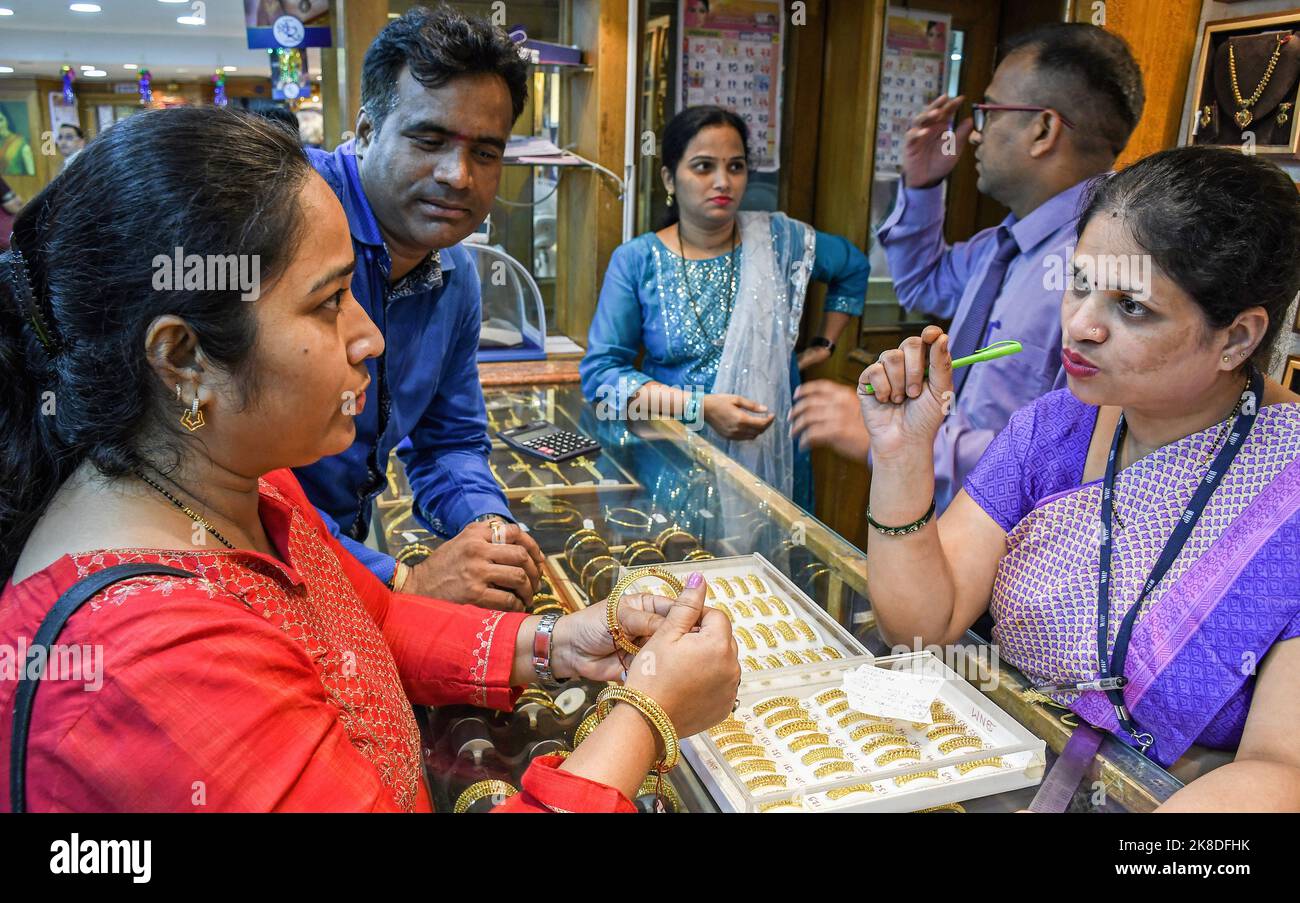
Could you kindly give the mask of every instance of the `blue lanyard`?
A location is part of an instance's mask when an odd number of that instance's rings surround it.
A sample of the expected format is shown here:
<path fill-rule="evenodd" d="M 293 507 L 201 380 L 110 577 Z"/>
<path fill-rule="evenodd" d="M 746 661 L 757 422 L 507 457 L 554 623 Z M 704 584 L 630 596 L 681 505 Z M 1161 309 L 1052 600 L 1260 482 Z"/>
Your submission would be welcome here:
<path fill-rule="evenodd" d="M 1113 653 L 1109 653 L 1109 592 L 1112 557 L 1113 494 L 1117 461 L 1127 426 L 1122 415 L 1117 425 L 1108 458 L 1102 492 L 1100 556 L 1097 627 L 1099 679 L 1071 684 L 1057 684 L 1037 688 L 1045 692 L 1103 690 L 1112 704 L 1121 729 L 1129 735 L 1143 754 L 1156 743 L 1152 733 L 1139 731 L 1123 699 L 1122 690 L 1128 681 L 1123 673 L 1132 631 L 1143 602 L 1163 578 L 1179 555 L 1226 471 L 1237 455 L 1256 419 L 1263 390 L 1263 375 L 1252 367 L 1248 388 L 1243 392 L 1240 411 L 1224 446 L 1217 454 L 1181 516 L 1145 583 L 1137 600 L 1124 615 L 1117 632 Z"/>

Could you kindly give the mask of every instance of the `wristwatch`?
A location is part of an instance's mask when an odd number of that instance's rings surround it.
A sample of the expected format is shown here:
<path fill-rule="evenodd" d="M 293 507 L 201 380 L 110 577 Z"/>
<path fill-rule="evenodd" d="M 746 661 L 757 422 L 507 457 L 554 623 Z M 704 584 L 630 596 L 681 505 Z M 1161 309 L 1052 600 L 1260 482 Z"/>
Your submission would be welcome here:
<path fill-rule="evenodd" d="M 824 337 L 818 336 L 811 339 L 808 348 L 819 347 L 826 347 L 829 353 L 833 354 L 837 344 Z"/>
<path fill-rule="evenodd" d="M 551 668 L 552 634 L 556 623 L 562 615 L 558 612 L 551 611 L 543 615 L 536 629 L 533 641 L 533 664 L 538 681 L 544 686 L 554 687 L 558 685 Z"/>

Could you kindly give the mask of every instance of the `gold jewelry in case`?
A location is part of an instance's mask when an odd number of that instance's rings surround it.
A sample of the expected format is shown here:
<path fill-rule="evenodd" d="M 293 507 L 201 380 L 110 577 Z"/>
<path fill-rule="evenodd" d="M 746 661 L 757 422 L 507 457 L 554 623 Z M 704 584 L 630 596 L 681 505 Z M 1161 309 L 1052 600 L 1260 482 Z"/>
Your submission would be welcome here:
<path fill-rule="evenodd" d="M 814 772 L 814 776 L 819 779 L 827 777 L 834 774 L 843 773 L 851 773 L 855 770 L 852 763 L 846 760 L 840 760 L 827 763 L 816 768 Z"/>
<path fill-rule="evenodd" d="M 733 601 L 733 606 L 740 616 L 748 619 L 753 617 L 753 613 L 749 606 L 744 602 L 740 600 Z"/>
<path fill-rule="evenodd" d="M 771 605 L 784 617 L 788 617 L 792 614 L 789 607 L 786 603 L 775 596 L 769 595 L 767 601 Z"/>
<path fill-rule="evenodd" d="M 763 670 L 763 666 L 752 656 L 745 656 L 741 661 L 743 666 L 751 670 Z"/>
<path fill-rule="evenodd" d="M 748 651 L 754 651 L 757 647 L 753 637 L 747 629 L 741 626 L 737 626 L 733 629 L 735 634 L 743 643 Z"/>
<path fill-rule="evenodd" d="M 700 560 L 706 560 L 716 558 L 713 554 L 703 549 L 697 549 L 687 554 L 684 560 L 688 562 L 692 562 Z"/>
<path fill-rule="evenodd" d="M 574 459 L 570 462 L 573 466 L 582 468 L 588 471 L 598 483 L 603 479 L 603 475 L 599 471 L 591 460 L 585 456 L 581 456 Z"/>
<path fill-rule="evenodd" d="M 795 666 L 805 663 L 798 653 L 794 651 L 785 651 L 782 654 L 788 664 Z"/>
<path fill-rule="evenodd" d="M 811 650 L 805 650 L 801 653 L 806 663 L 819 663 L 825 661 L 818 652 Z"/>
<path fill-rule="evenodd" d="M 783 620 L 778 620 L 775 624 L 776 630 L 786 640 L 790 642 L 797 642 L 797 637 L 793 628 L 789 623 Z"/>
<path fill-rule="evenodd" d="M 579 575 L 579 582 L 588 588 L 594 581 L 596 575 L 611 567 L 616 568 L 620 566 L 619 562 L 610 555 L 597 555 L 588 561 L 583 567 Z M 591 574 L 590 579 L 588 576 L 588 571 L 592 566 L 598 563 L 601 565 L 599 569 Z"/>
<path fill-rule="evenodd" d="M 721 735 L 738 731 L 745 731 L 746 727 L 743 723 L 733 717 L 728 717 L 714 726 L 708 729 L 707 733 L 712 737 L 717 737 Z"/>
<path fill-rule="evenodd" d="M 814 733 L 810 734 L 805 734 L 796 738 L 788 743 L 788 748 L 795 753 L 811 746 L 821 746 L 826 745 L 830 742 L 828 734 L 822 733 Z"/>
<path fill-rule="evenodd" d="M 471 806 L 483 799 L 494 796 L 500 796 L 504 799 L 517 794 L 518 790 L 508 783 L 498 780 L 485 780 L 470 785 L 460 795 L 455 802 L 453 809 L 454 814 L 465 814 Z"/>
<path fill-rule="evenodd" d="M 940 743 L 938 748 L 940 753 L 946 755 L 961 749 L 982 749 L 984 745 L 983 741 L 979 738 L 967 735 L 953 738 Z"/>
<path fill-rule="evenodd" d="M 845 692 L 838 688 L 833 688 L 822 692 L 814 697 L 817 702 L 822 705 L 826 705 L 831 699 L 847 699 Z"/>
<path fill-rule="evenodd" d="M 843 787 L 834 788 L 826 792 L 826 795 L 829 800 L 835 801 L 854 793 L 874 793 L 875 791 L 873 786 L 867 783 L 861 783 Z"/>
<path fill-rule="evenodd" d="M 760 789 L 775 788 L 785 788 L 787 784 L 787 779 L 785 775 L 769 774 L 764 774 L 750 779 L 745 782 L 747 789 L 752 793 Z"/>
<path fill-rule="evenodd" d="M 965 734 L 966 730 L 965 725 L 957 724 L 941 724 L 928 730 L 926 734 L 927 739 L 932 741 L 940 739 L 947 736 L 960 735 Z"/>
<path fill-rule="evenodd" d="M 766 585 L 758 575 L 748 575 L 746 578 L 754 588 L 755 592 L 766 594 L 768 593 L 768 589 Z"/>
<path fill-rule="evenodd" d="M 637 530 L 649 530 L 653 522 L 653 518 L 648 514 L 637 509 L 628 507 L 607 507 L 604 516 L 605 522 Z M 617 518 L 613 516 L 617 512 L 636 518 L 635 522 Z"/>
<path fill-rule="evenodd" d="M 738 595 L 749 595 L 749 587 L 742 577 L 734 577 L 728 578 L 724 577 L 719 579 L 728 580 L 728 579 L 738 587 Z"/>
<path fill-rule="evenodd" d="M 715 745 L 721 748 L 735 744 L 754 744 L 754 736 L 748 732 L 742 731 L 735 732 L 722 735 L 714 739 Z"/>
<path fill-rule="evenodd" d="M 761 772 L 770 773 L 775 773 L 776 769 L 775 763 L 766 759 L 750 759 L 734 766 L 735 773 L 743 775 Z"/>
<path fill-rule="evenodd" d="M 761 744 L 745 744 L 721 751 L 723 756 L 728 762 L 734 762 L 739 759 L 746 758 L 759 757 L 766 758 L 767 754 L 767 750 Z"/>
<path fill-rule="evenodd" d="M 768 654 L 764 660 L 767 663 L 769 667 L 776 668 L 784 667 L 784 663 L 775 655 Z"/>
<path fill-rule="evenodd" d="M 795 627 L 804 637 L 808 642 L 817 642 L 817 635 L 809 624 L 802 619 L 796 619 L 794 623 Z"/>
<path fill-rule="evenodd" d="M 902 786 L 912 781 L 924 778 L 939 780 L 939 774 L 937 770 L 927 770 L 901 775 L 894 778 L 894 782 L 896 786 Z"/>
<path fill-rule="evenodd" d="M 755 632 L 763 639 L 769 649 L 774 649 L 778 645 L 776 637 L 770 627 L 766 624 L 760 623 L 754 627 Z"/>
<path fill-rule="evenodd" d="M 761 715 L 778 708 L 797 707 L 801 706 L 800 700 L 793 696 L 789 695 L 783 695 L 781 696 L 771 697 L 755 704 L 752 710 L 753 714 L 757 715 Z"/>
<path fill-rule="evenodd" d="M 1262 78 L 1249 98 L 1243 98 L 1239 87 L 1234 48 L 1230 39 L 1228 43 L 1228 52 L 1231 88 L 1235 102 L 1240 109 L 1233 116 L 1240 128 L 1244 129 L 1254 120 L 1249 108 L 1258 102 L 1270 80 L 1284 46 L 1290 36 L 1290 32 L 1279 32 L 1277 42 Z"/>
<path fill-rule="evenodd" d="M 852 725 L 865 721 L 872 721 L 877 720 L 871 716 L 861 712 L 853 711 L 840 718 L 837 722 L 841 728 L 847 728 Z"/>
<path fill-rule="evenodd" d="M 674 768 L 680 758 L 680 751 L 677 733 L 669 717 L 655 700 L 643 692 L 624 686 L 606 686 L 597 697 L 597 717 L 603 720 L 616 702 L 622 702 L 635 708 L 651 725 L 663 741 L 665 752 L 663 759 L 655 765 L 655 770 L 662 774 Z"/>
<path fill-rule="evenodd" d="M 864 737 L 874 734 L 897 734 L 897 729 L 892 723 L 881 721 L 862 725 L 853 729 L 849 734 L 850 740 L 855 742 L 860 740 Z"/>
<path fill-rule="evenodd" d="M 758 804 L 757 811 L 761 813 L 783 808 L 789 808 L 799 810 L 803 809 L 802 803 L 797 798 L 787 798 Z"/>
<path fill-rule="evenodd" d="M 770 606 L 761 598 L 754 598 L 750 600 L 750 604 L 764 617 L 770 617 L 772 613 Z"/>
<path fill-rule="evenodd" d="M 913 744 L 906 737 L 900 734 L 886 734 L 874 738 L 863 744 L 860 748 L 863 753 L 870 754 L 875 752 L 880 749 L 892 746 L 901 747 L 909 747 Z"/>
<path fill-rule="evenodd" d="M 829 746 L 825 746 L 820 748 L 812 750 L 801 757 L 801 760 L 804 765 L 811 765 L 817 762 L 829 759 L 845 759 L 844 753 L 838 748 Z"/>
<path fill-rule="evenodd" d="M 665 544 L 674 537 L 680 536 L 690 540 L 698 544 L 699 540 L 692 534 L 676 525 L 671 525 L 660 532 L 654 540 L 654 544 L 666 555 Z"/>
<path fill-rule="evenodd" d="M 809 719 L 801 719 L 801 720 L 790 722 L 782 725 L 774 731 L 776 735 L 779 739 L 784 739 L 795 733 L 803 731 L 816 731 L 818 726 L 815 722 Z"/>
<path fill-rule="evenodd" d="M 801 707 L 787 707 L 776 711 L 764 717 L 764 725 L 770 729 L 785 721 L 803 719 L 808 718 L 809 713 Z"/>
<path fill-rule="evenodd" d="M 830 659 L 835 660 L 841 659 L 843 656 L 838 650 L 830 646 L 824 646 L 822 649 L 823 654 L 827 655 Z"/>
<path fill-rule="evenodd" d="M 877 766 L 883 766 L 897 761 L 908 760 L 918 761 L 922 758 L 920 752 L 914 747 L 908 746 L 886 751 L 875 757 L 874 761 Z"/>
<path fill-rule="evenodd" d="M 827 716 L 835 717 L 848 711 L 849 707 L 847 700 L 842 700 L 829 706 L 826 710 Z"/>
<path fill-rule="evenodd" d="M 957 765 L 956 768 L 960 774 L 965 775 L 972 771 L 982 767 L 1003 768 L 1005 764 L 1001 757 L 994 756 L 963 763 Z"/>
<path fill-rule="evenodd" d="M 662 796 L 667 800 L 672 811 L 680 813 L 683 809 L 681 798 L 671 784 L 666 781 L 660 781 L 660 777 L 652 772 L 643 782 L 636 796 L 642 796 L 656 793 L 657 790 L 662 790 Z"/>
<path fill-rule="evenodd" d="M 735 592 L 725 578 L 715 578 L 713 583 L 720 587 L 728 599 L 735 599 Z"/>

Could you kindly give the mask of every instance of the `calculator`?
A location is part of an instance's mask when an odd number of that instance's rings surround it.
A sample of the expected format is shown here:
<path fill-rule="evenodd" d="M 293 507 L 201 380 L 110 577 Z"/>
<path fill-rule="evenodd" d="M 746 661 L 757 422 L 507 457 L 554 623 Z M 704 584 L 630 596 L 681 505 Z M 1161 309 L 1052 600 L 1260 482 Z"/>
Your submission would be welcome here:
<path fill-rule="evenodd" d="M 515 428 L 499 431 L 497 435 L 513 448 L 546 461 L 557 462 L 577 457 L 597 454 L 601 451 L 599 444 L 587 436 L 564 430 L 545 420 L 537 420 Z"/>

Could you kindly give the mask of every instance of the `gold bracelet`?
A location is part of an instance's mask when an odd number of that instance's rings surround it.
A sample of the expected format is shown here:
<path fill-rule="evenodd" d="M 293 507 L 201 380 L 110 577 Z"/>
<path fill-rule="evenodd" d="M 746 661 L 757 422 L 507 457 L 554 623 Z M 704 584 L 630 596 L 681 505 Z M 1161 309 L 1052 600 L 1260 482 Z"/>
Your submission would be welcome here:
<path fill-rule="evenodd" d="M 764 725 L 768 728 L 773 728 L 782 722 L 792 720 L 805 719 L 809 717 L 809 713 L 801 707 L 787 707 L 776 711 L 764 717 Z"/>
<path fill-rule="evenodd" d="M 980 749 L 984 748 L 984 743 L 980 738 L 967 735 L 959 737 L 955 737 L 940 743 L 938 749 L 941 754 L 947 755 L 961 749 Z"/>
<path fill-rule="evenodd" d="M 969 772 L 982 767 L 988 767 L 1000 769 L 1004 767 L 1005 763 L 1001 757 L 995 756 L 962 763 L 956 766 L 959 773 L 963 775 L 968 774 Z"/>
<path fill-rule="evenodd" d="M 411 558 L 418 557 L 429 557 L 432 553 L 432 549 L 428 546 L 419 542 L 414 542 L 403 547 L 395 556 L 395 560 L 404 564 L 408 563 Z"/>
<path fill-rule="evenodd" d="M 653 523 L 651 515 L 634 508 L 624 506 L 622 507 L 606 508 L 604 518 L 605 522 L 637 530 L 649 530 Z M 618 519 L 612 516 L 616 512 L 626 512 L 630 515 L 634 515 L 638 518 L 643 518 L 645 522 L 632 522 Z"/>
<path fill-rule="evenodd" d="M 921 758 L 921 753 L 914 747 L 908 746 L 886 751 L 877 756 L 874 760 L 876 766 L 883 766 L 897 761 L 906 760 L 912 760 L 919 761 Z"/>
<path fill-rule="evenodd" d="M 839 760 L 830 762 L 820 766 L 814 772 L 814 777 L 820 779 L 838 773 L 851 773 L 855 770 L 853 764 L 846 760 Z"/>
<path fill-rule="evenodd" d="M 720 587 L 728 599 L 735 599 L 735 594 L 726 578 L 716 578 L 711 582 Z"/>
<path fill-rule="evenodd" d="M 470 785 L 459 796 L 455 802 L 453 810 L 454 814 L 465 814 L 471 806 L 483 799 L 494 796 L 501 796 L 503 800 L 517 794 L 518 790 L 508 783 L 500 780 L 485 780 Z"/>
<path fill-rule="evenodd" d="M 818 725 L 813 721 L 809 719 L 801 719 L 801 720 L 790 722 L 782 725 L 775 730 L 775 734 L 779 739 L 784 739 L 795 733 L 803 731 L 817 731 Z"/>
<path fill-rule="evenodd" d="M 683 809 L 681 798 L 669 782 L 660 780 L 660 776 L 652 772 L 643 782 L 637 796 L 652 794 L 661 789 L 663 797 L 669 802 L 672 811 L 680 813 Z"/>
<path fill-rule="evenodd" d="M 777 620 L 775 624 L 776 629 L 787 642 L 797 642 L 797 637 L 795 631 L 789 623 L 783 620 Z"/>
<path fill-rule="evenodd" d="M 745 775 L 761 772 L 768 773 L 776 773 L 776 764 L 767 759 L 750 759 L 733 766 L 736 774 Z"/>
<path fill-rule="evenodd" d="M 746 781 L 745 785 L 751 793 L 761 789 L 772 788 L 785 788 L 787 784 L 787 777 L 784 775 L 772 774 L 762 774 Z"/>
<path fill-rule="evenodd" d="M 411 569 L 408 565 L 401 561 L 395 561 L 395 570 L 390 584 L 392 593 L 401 593 L 411 573 Z"/>
<path fill-rule="evenodd" d="M 575 509 L 569 509 L 561 508 L 558 513 L 565 515 L 544 518 L 533 521 L 532 526 L 535 528 L 567 526 L 572 523 L 580 517 L 579 512 Z"/>
<path fill-rule="evenodd" d="M 817 642 L 817 635 L 808 623 L 800 618 L 795 620 L 795 627 L 804 637 L 809 642 Z"/>
<path fill-rule="evenodd" d="M 861 783 L 843 787 L 834 788 L 826 792 L 827 798 L 833 801 L 837 800 L 854 793 L 874 793 L 875 791 L 873 786 L 867 783 Z"/>
<path fill-rule="evenodd" d="M 684 560 L 687 562 L 692 562 L 702 560 L 707 560 L 715 558 L 713 554 L 703 549 L 697 549 L 687 554 Z"/>
<path fill-rule="evenodd" d="M 677 733 L 671 721 L 660 705 L 647 694 L 629 687 L 613 685 L 603 689 L 597 698 L 597 714 L 602 720 L 616 702 L 624 702 L 639 711 L 661 737 L 665 750 L 664 758 L 654 767 L 661 774 L 671 770 L 677 764 L 680 754 Z"/>
<path fill-rule="evenodd" d="M 717 737 L 729 733 L 747 730 L 744 724 L 734 717 L 728 717 L 714 726 L 708 729 L 707 732 L 711 737 Z"/>
<path fill-rule="evenodd" d="M 655 538 L 654 543 L 665 555 L 667 554 L 664 545 L 675 536 L 682 536 L 694 542 L 698 545 L 699 540 L 694 535 L 674 524 L 661 531 Z"/>
<path fill-rule="evenodd" d="M 754 736 L 750 733 L 743 731 L 734 732 L 722 735 L 714 739 L 715 746 L 721 748 L 735 744 L 749 745 L 754 743 Z"/>
<path fill-rule="evenodd" d="M 745 656 L 741 661 L 742 666 L 743 666 L 749 670 L 763 670 L 763 666 L 752 656 Z"/>
<path fill-rule="evenodd" d="M 812 750 L 800 758 L 804 765 L 811 765 L 817 762 L 827 759 L 845 759 L 843 752 L 839 748 L 828 746 L 824 746 L 820 748 Z"/>
<path fill-rule="evenodd" d="M 557 602 L 550 602 L 536 606 L 531 609 L 529 613 L 535 615 L 541 615 L 550 612 L 556 612 L 561 614 L 565 614 L 566 610 L 562 605 Z"/>
<path fill-rule="evenodd" d="M 791 611 L 787 604 L 774 595 L 769 595 L 767 601 L 771 605 L 784 617 L 790 617 Z"/>
<path fill-rule="evenodd" d="M 562 601 L 553 592 L 539 592 L 533 595 L 533 601 L 535 605 L 540 600 L 544 600 L 548 602 L 559 603 Z"/>
<path fill-rule="evenodd" d="M 823 657 L 817 652 L 813 650 L 803 650 L 801 654 L 803 655 L 804 659 L 807 663 L 819 663 L 824 661 Z"/>
<path fill-rule="evenodd" d="M 616 573 L 621 566 L 616 561 L 611 561 L 598 569 L 591 576 L 584 586 L 589 600 L 599 599 L 601 595 L 599 583 L 603 575 L 612 571 Z"/>
<path fill-rule="evenodd" d="M 747 575 L 746 578 L 754 588 L 755 593 L 767 594 L 769 591 L 766 585 L 760 577 L 756 575 Z"/>
<path fill-rule="evenodd" d="M 594 711 L 582 720 L 574 732 L 573 745 L 575 749 L 586 739 L 587 739 L 599 723 L 600 719 Z"/>
<path fill-rule="evenodd" d="M 814 733 L 810 734 L 805 734 L 794 739 L 787 744 L 789 749 L 795 753 L 811 746 L 823 746 L 829 744 L 829 736 L 824 733 Z"/>
<path fill-rule="evenodd" d="M 801 707 L 801 701 L 795 697 L 790 695 L 784 695 L 768 698 L 754 705 L 752 711 L 754 715 L 761 715 L 779 708 Z"/>
<path fill-rule="evenodd" d="M 757 648 L 753 637 L 745 627 L 738 625 L 734 627 L 734 633 L 743 643 L 748 651 L 753 651 Z"/>
<path fill-rule="evenodd" d="M 584 535 L 574 534 L 569 537 L 571 541 L 575 536 L 579 537 L 578 541 L 571 546 L 566 541 L 565 552 L 565 557 L 571 568 L 576 568 L 574 558 L 579 549 L 588 542 L 596 542 L 608 552 L 608 546 L 604 539 L 593 531 Z"/>
<path fill-rule="evenodd" d="M 901 786 L 915 780 L 923 778 L 929 778 L 939 780 L 939 774 L 937 770 L 927 770 L 901 775 L 894 778 L 894 782 L 896 786 Z"/>
<path fill-rule="evenodd" d="M 893 734 L 897 733 L 897 729 L 892 723 L 886 722 L 875 722 L 873 723 L 865 724 L 855 728 L 849 733 L 850 740 L 856 742 L 867 736 L 874 734 Z"/>
<path fill-rule="evenodd" d="M 639 557 L 648 554 L 655 556 L 656 560 L 644 563 L 649 564 L 659 564 L 664 563 L 664 555 L 655 545 L 643 540 L 627 545 L 623 552 L 622 559 L 625 565 L 629 567 L 634 567 L 638 566 L 635 560 Z"/>
<path fill-rule="evenodd" d="M 849 707 L 847 700 L 841 700 L 829 706 L 826 710 L 826 714 L 831 717 L 836 717 L 848 711 Z"/>
<path fill-rule="evenodd" d="M 963 725 L 957 724 L 942 724 L 928 730 L 926 734 L 927 739 L 934 741 L 946 736 L 961 735 L 965 734 L 967 728 Z"/>
<path fill-rule="evenodd" d="M 854 724 L 864 721 L 873 721 L 880 720 L 861 712 L 853 711 L 845 715 L 837 721 L 841 728 L 847 728 Z"/>
<path fill-rule="evenodd" d="M 940 700 L 934 700 L 931 704 L 930 709 L 932 722 L 936 722 L 943 716 L 952 716 L 953 714 L 949 708 Z"/>
<path fill-rule="evenodd" d="M 748 619 L 753 617 L 753 613 L 749 606 L 744 601 L 736 600 L 732 604 L 740 616 Z"/>
<path fill-rule="evenodd" d="M 864 754 L 870 754 L 887 747 L 912 747 L 911 741 L 902 734 L 887 734 L 875 737 L 863 744 L 860 748 Z"/>
<path fill-rule="evenodd" d="M 764 661 L 770 668 L 781 668 L 786 666 L 781 659 L 774 655 L 769 654 L 765 656 Z"/>
<path fill-rule="evenodd" d="M 787 808 L 803 811 L 802 803 L 797 798 L 787 797 L 787 798 L 765 802 L 758 805 L 757 810 L 758 813 L 763 813 L 778 809 Z"/>
<path fill-rule="evenodd" d="M 766 758 L 767 754 L 766 748 L 759 744 L 744 744 L 746 745 L 735 746 L 721 752 L 723 756 L 728 762 L 736 762 L 738 759 L 760 757 L 758 758 Z"/>
<path fill-rule="evenodd" d="M 650 576 L 656 577 L 668 585 L 675 597 L 683 591 L 683 585 L 673 574 L 661 568 L 651 566 L 630 572 L 618 581 L 606 600 L 607 627 L 611 636 L 618 647 L 624 651 L 634 655 L 640 652 L 640 648 L 628 640 L 618 621 L 617 616 L 619 601 L 627 588 L 640 579 Z"/>
<path fill-rule="evenodd" d="M 582 568 L 579 574 L 579 582 L 584 586 L 589 585 L 588 576 L 588 569 L 598 563 L 604 562 L 607 563 L 602 566 L 602 570 L 606 569 L 609 565 L 620 566 L 618 561 L 608 554 L 599 554 L 587 561 Z"/>
<path fill-rule="evenodd" d="M 843 657 L 840 651 L 830 646 L 824 646 L 822 649 L 823 654 L 827 655 L 830 659 L 835 660 L 841 659 Z"/>
<path fill-rule="evenodd" d="M 755 632 L 763 639 L 769 649 L 775 648 L 778 644 L 775 635 L 769 626 L 760 622 L 754 628 Z"/>
<path fill-rule="evenodd" d="M 800 665 L 804 663 L 799 653 L 792 651 L 785 651 L 782 654 L 788 664 L 792 666 Z"/>
<path fill-rule="evenodd" d="M 813 698 L 820 704 L 825 705 L 833 699 L 847 699 L 845 692 L 841 689 L 837 688 L 833 688 L 824 691 Z"/>
<path fill-rule="evenodd" d="M 760 598 L 752 598 L 749 603 L 764 617 L 770 617 L 772 614 L 772 609 L 767 603 L 767 602 Z"/>

